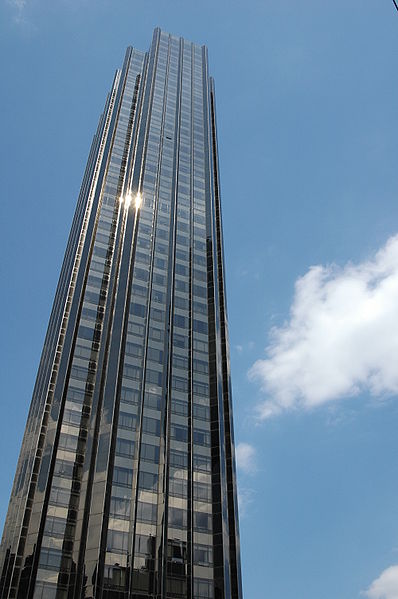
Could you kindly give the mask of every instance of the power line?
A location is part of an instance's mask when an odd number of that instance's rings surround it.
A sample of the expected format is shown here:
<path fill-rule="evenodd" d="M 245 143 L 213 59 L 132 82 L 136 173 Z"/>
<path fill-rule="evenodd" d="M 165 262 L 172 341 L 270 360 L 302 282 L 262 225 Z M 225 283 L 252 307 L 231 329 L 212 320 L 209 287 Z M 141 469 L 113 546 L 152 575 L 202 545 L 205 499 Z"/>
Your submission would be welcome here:
<path fill-rule="evenodd" d="M 398 4 L 396 0 L 392 0 L 395 7 L 398 12 Z"/>

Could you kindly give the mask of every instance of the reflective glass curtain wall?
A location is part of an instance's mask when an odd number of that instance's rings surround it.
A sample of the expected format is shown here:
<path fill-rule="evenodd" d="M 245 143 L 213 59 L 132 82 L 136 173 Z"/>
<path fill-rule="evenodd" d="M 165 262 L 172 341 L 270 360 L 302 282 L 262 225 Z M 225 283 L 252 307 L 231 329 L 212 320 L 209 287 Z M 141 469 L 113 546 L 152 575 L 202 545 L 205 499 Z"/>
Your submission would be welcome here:
<path fill-rule="evenodd" d="M 148 54 L 129 47 L 122 70 L 117 72 L 90 152 L 48 328 L 5 525 L 0 554 L 0 598 L 66 599 L 79 598 L 125 599 L 136 598 L 241 599 L 239 541 L 224 274 L 213 80 L 208 75 L 206 49 L 156 29 Z"/>

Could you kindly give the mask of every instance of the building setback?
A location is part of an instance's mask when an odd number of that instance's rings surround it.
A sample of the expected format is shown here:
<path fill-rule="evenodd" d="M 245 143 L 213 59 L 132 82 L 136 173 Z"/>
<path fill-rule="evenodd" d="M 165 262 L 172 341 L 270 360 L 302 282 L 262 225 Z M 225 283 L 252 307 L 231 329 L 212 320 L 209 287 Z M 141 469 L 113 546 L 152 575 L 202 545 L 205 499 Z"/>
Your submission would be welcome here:
<path fill-rule="evenodd" d="M 146 599 L 151 598 L 242 599 L 234 448 L 216 130 L 214 83 L 208 74 L 207 49 L 156 29 L 148 54 L 128 47 L 123 67 L 116 75 L 92 144 L 55 297 L 18 464 L 1 545 L 0 564 L 0 597 L 27 599 Z"/>

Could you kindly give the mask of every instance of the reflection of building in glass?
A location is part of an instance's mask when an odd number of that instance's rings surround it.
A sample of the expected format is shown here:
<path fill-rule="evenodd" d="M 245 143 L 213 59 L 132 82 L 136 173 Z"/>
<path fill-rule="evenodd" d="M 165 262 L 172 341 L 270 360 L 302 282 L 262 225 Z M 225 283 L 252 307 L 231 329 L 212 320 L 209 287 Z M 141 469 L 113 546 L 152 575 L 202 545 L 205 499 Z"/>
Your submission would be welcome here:
<path fill-rule="evenodd" d="M 208 77 L 206 49 L 156 30 L 148 54 L 129 48 L 122 70 L 117 72 L 91 149 L 50 320 L 14 484 L 2 542 L 0 596 L 41 599 L 157 597 L 241 599 L 240 564 L 223 259 L 213 81 Z"/>

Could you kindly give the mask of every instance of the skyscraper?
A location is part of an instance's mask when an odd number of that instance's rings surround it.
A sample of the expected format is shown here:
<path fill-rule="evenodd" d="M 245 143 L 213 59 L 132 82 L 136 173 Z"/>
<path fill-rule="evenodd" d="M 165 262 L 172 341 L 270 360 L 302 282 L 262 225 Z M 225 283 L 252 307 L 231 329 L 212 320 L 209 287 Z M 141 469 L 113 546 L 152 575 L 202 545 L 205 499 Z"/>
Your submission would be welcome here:
<path fill-rule="evenodd" d="M 66 599 L 95 598 L 112 599 L 143 598 L 241 599 L 240 561 L 222 237 L 213 79 L 209 78 L 206 49 L 156 29 L 148 54 L 128 47 L 123 67 L 116 75 L 92 144 L 55 297 L 23 441 L 1 545 L 0 598 Z"/>

